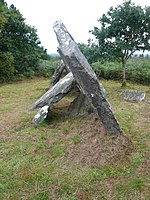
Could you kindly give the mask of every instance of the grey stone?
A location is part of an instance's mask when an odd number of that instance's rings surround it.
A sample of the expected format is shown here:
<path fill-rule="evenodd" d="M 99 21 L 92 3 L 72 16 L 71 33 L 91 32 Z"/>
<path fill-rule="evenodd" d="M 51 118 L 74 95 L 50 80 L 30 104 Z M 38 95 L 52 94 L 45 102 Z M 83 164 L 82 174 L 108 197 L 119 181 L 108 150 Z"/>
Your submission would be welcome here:
<path fill-rule="evenodd" d="M 150 100 L 143 100 L 144 102 L 149 103 L 150 103 Z"/>
<path fill-rule="evenodd" d="M 62 74 L 65 67 L 65 65 L 61 59 L 61 63 L 60 64 L 56 69 L 52 77 L 49 89 L 55 85 L 60 79 Z"/>
<path fill-rule="evenodd" d="M 31 105 L 30 109 L 33 109 L 45 106 L 46 105 L 50 106 L 52 104 L 59 101 L 61 99 L 69 92 L 72 87 L 73 81 L 74 83 L 74 78 L 72 73 L 71 72 L 69 73 L 63 78 L 59 81 L 51 88 L 42 96 L 34 103 Z"/>
<path fill-rule="evenodd" d="M 145 96 L 145 92 L 141 91 L 133 90 L 126 90 L 121 93 L 120 92 L 120 96 L 125 100 L 132 101 L 139 101 L 140 102 L 144 100 Z"/>
<path fill-rule="evenodd" d="M 93 70 L 84 56 L 79 49 L 77 45 L 72 37 L 64 25 L 61 21 L 56 21 L 53 27 L 56 34 L 59 45 L 58 49 L 65 64 L 67 63 L 67 64 L 75 79 L 82 94 L 83 93 L 84 94 L 97 114 L 101 120 L 108 134 L 121 134 L 121 129 L 113 112 L 106 98 L 104 97 L 102 88 Z"/>
<path fill-rule="evenodd" d="M 74 100 L 69 107 L 68 112 L 69 115 L 86 115 L 92 113 L 93 113 L 93 108 L 89 102 L 86 96 L 84 95 L 80 92 L 79 92 L 77 96 Z"/>
<path fill-rule="evenodd" d="M 32 121 L 32 123 L 34 123 L 36 125 L 40 124 L 43 120 L 47 117 L 48 111 L 49 106 L 46 105 L 42 107 L 39 111 L 34 117 Z"/>

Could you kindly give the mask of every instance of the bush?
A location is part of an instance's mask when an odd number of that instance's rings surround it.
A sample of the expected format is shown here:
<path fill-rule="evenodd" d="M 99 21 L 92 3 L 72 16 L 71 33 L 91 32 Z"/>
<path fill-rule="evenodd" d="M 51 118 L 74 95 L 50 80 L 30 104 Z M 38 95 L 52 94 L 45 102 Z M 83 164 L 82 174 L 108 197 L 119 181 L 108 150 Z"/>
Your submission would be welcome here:
<path fill-rule="evenodd" d="M 4 82 L 12 80 L 14 77 L 14 70 L 15 70 L 13 66 L 14 59 L 11 53 L 7 52 L 0 52 L 0 81 L 1 83 Z"/>
<path fill-rule="evenodd" d="M 39 65 L 36 71 L 35 70 L 35 75 L 37 76 L 41 76 L 48 77 L 52 76 L 56 68 L 59 64 L 60 63 L 59 59 L 52 59 L 48 60 L 40 60 Z"/>
<path fill-rule="evenodd" d="M 131 58 L 127 64 L 126 74 L 127 78 L 127 80 L 130 80 L 134 82 L 145 84 L 150 84 L 150 58 Z"/>
<path fill-rule="evenodd" d="M 104 63 L 98 62 L 94 63 L 93 62 L 92 66 L 96 74 L 99 78 L 109 79 L 120 80 L 121 78 L 121 69 L 118 63 L 112 62 L 106 62 Z"/>
<path fill-rule="evenodd" d="M 143 84 L 145 84 L 149 85 L 150 83 L 150 58 L 130 58 L 127 63 L 126 70 L 126 80 Z M 121 80 L 122 78 L 122 73 L 121 64 L 116 62 L 108 62 L 108 61 L 103 63 L 99 62 L 93 63 L 92 66 L 95 72 L 99 78 L 110 79 L 117 80 Z"/>

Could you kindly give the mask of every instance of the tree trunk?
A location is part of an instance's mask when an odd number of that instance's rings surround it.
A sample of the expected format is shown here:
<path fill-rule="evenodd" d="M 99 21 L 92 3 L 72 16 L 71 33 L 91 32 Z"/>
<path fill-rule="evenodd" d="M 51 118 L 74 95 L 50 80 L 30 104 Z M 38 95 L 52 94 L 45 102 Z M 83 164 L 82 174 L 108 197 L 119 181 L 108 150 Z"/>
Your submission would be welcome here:
<path fill-rule="evenodd" d="M 122 86 L 126 86 L 126 61 L 124 60 L 122 60 Z"/>

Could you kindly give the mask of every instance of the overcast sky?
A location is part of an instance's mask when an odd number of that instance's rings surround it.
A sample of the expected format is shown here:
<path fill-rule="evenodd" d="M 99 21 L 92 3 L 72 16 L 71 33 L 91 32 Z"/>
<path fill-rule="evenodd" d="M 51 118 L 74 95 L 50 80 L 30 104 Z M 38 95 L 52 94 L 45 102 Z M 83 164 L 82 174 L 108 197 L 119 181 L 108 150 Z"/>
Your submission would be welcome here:
<path fill-rule="evenodd" d="M 54 22 L 58 20 L 62 20 L 62 21 L 77 43 L 78 42 L 82 42 L 87 43 L 87 40 L 92 36 L 89 32 L 89 30 L 92 30 L 94 26 L 99 26 L 99 23 L 97 21 L 102 15 L 102 14 L 107 12 L 111 6 L 115 6 L 121 4 L 122 4 L 123 0 L 71 0 L 38 0 L 5 0 L 9 5 L 14 4 L 21 13 L 26 20 L 26 23 L 36 28 L 38 32 L 37 32 L 41 42 L 43 46 L 47 49 L 48 53 L 56 53 L 58 44 L 56 38 L 55 34 L 53 30 L 53 26 Z M 131 0 L 136 4 L 141 5 L 143 8 L 145 5 L 149 6 L 149 0 Z"/>

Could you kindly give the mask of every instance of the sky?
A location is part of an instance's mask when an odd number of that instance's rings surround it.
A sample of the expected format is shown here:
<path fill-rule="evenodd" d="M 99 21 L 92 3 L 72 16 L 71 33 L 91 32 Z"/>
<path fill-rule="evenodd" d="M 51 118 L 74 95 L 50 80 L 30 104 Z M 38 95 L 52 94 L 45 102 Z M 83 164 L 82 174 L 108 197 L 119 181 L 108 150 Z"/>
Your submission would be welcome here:
<path fill-rule="evenodd" d="M 93 30 L 94 26 L 100 27 L 99 26 L 98 20 L 103 14 L 107 12 L 112 5 L 114 7 L 123 3 L 123 0 L 65 0 L 25 0 L 5 0 L 9 7 L 12 3 L 18 9 L 26 20 L 26 23 L 33 26 L 37 29 L 37 33 L 41 42 L 42 46 L 44 46 L 49 54 L 57 52 L 58 43 L 55 34 L 53 30 L 53 25 L 57 20 L 61 20 L 64 24 L 74 39 L 77 43 L 81 42 L 86 43 L 89 38 L 92 38 L 92 36 L 89 32 L 89 30 Z M 142 7 L 149 6 L 149 0 L 131 0 L 137 5 L 141 5 Z"/>

